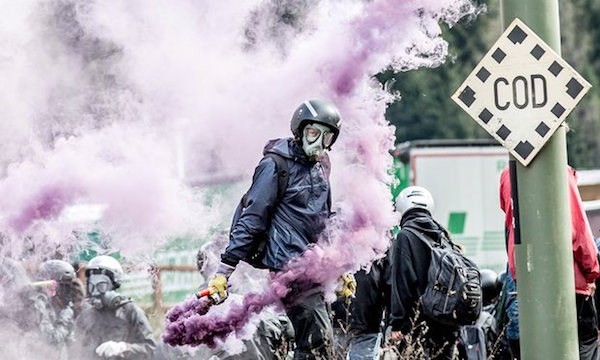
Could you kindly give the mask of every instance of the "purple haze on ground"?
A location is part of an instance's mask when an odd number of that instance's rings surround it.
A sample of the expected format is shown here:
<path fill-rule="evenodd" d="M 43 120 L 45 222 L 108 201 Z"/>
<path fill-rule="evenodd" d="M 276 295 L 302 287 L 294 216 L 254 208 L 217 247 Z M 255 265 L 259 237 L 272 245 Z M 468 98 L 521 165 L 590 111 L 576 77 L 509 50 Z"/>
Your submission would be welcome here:
<path fill-rule="evenodd" d="M 200 343 L 196 339 L 197 334 L 189 329 L 188 330 L 188 325 L 194 322 L 194 319 L 207 313 L 212 304 L 210 300 L 206 298 L 199 299 L 195 298 L 190 298 L 183 303 L 175 306 L 165 315 L 168 322 L 163 335 L 163 339 L 167 344 L 175 346 L 189 344 L 199 345 Z"/>
<path fill-rule="evenodd" d="M 162 340 L 171 345 L 189 345 L 196 346 L 202 344 L 212 347 L 216 346 L 218 340 L 222 341 L 233 332 L 235 333 L 243 329 L 252 317 L 261 312 L 265 307 L 275 304 L 288 293 L 287 285 L 289 280 L 280 279 L 276 273 L 269 289 L 261 293 L 251 293 L 246 295 L 241 302 L 234 302 L 228 307 L 226 312 L 222 313 L 218 307 L 208 315 L 206 315 L 212 303 L 206 299 L 189 299 L 184 304 L 176 306 L 166 315 L 167 322 Z"/>

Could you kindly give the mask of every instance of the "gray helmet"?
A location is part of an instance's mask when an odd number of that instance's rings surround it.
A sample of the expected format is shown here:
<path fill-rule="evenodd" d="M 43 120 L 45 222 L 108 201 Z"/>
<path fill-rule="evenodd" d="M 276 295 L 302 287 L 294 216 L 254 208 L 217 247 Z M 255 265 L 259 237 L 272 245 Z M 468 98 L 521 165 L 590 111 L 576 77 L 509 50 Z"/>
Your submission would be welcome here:
<path fill-rule="evenodd" d="M 330 147 L 335 142 L 339 134 L 341 126 L 341 118 L 337 107 L 331 102 L 327 100 L 307 100 L 302 103 L 295 111 L 291 120 L 290 128 L 295 138 L 300 139 L 304 127 L 309 123 L 319 123 L 330 127 L 334 134 Z"/>
<path fill-rule="evenodd" d="M 67 282 L 73 280 L 76 276 L 74 267 L 69 263 L 65 261 L 53 259 L 54 260 L 48 260 L 42 263 L 39 268 L 37 276 L 38 280 L 54 280 L 60 282 Z"/>
<path fill-rule="evenodd" d="M 113 257 L 104 255 L 100 255 L 90 260 L 86 267 L 86 278 L 93 274 L 102 274 L 106 275 L 110 278 L 113 283 L 114 288 L 118 288 L 121 284 L 123 278 L 124 272 L 119 262 Z"/>

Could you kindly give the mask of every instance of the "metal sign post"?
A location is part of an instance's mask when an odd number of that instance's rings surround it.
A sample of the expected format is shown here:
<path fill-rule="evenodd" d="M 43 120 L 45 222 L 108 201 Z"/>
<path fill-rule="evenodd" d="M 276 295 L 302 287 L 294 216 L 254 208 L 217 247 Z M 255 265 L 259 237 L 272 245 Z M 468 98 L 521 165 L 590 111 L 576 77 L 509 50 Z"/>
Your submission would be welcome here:
<path fill-rule="evenodd" d="M 505 31 L 480 63 L 453 96 L 454 100 L 511 153 L 515 167 L 510 176 L 519 196 L 513 200 L 513 206 L 519 204 L 514 213 L 520 217 L 513 222 L 519 224 L 520 242 L 515 247 L 518 289 L 521 359 L 578 359 L 578 350 L 573 262 L 567 176 L 566 131 L 561 124 L 591 86 L 560 57 L 560 41 L 558 0 L 501 0 L 501 6 Z"/>

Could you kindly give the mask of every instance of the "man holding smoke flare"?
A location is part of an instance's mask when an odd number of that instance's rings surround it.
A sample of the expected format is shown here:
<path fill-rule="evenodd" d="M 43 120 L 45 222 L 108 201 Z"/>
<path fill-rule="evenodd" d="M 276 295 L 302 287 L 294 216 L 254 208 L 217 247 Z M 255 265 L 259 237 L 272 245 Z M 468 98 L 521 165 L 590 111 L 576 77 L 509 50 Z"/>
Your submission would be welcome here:
<path fill-rule="evenodd" d="M 317 242 L 331 213 L 331 192 L 329 180 L 329 160 L 327 154 L 340 132 L 341 118 L 335 105 L 326 100 L 309 100 L 303 102 L 294 113 L 291 120 L 292 138 L 275 139 L 268 142 L 263 151 L 264 156 L 255 169 L 252 184 L 240 202 L 233 218 L 228 245 L 221 257 L 221 262 L 205 293 L 209 295 L 216 304 L 228 297 L 227 280 L 239 262 L 244 261 L 256 267 L 268 269 L 274 272 L 281 271 L 290 260 L 297 258 L 307 249 Z M 327 307 L 321 287 L 313 281 L 293 281 L 289 291 L 282 301 L 295 332 L 295 359 L 331 358 L 332 328 Z M 341 290 L 350 295 L 353 279 L 344 276 L 346 288 Z"/>

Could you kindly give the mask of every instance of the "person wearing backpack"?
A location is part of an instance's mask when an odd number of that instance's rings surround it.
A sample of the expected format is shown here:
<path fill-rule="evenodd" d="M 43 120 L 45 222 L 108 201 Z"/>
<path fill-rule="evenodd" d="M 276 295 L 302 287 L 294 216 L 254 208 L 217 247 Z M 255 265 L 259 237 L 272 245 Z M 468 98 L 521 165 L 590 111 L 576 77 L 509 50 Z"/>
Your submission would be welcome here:
<path fill-rule="evenodd" d="M 244 261 L 256 267 L 277 271 L 281 271 L 289 260 L 299 257 L 309 246 L 314 246 L 325 227 L 325 221 L 331 214 L 331 190 L 329 180 L 329 162 L 327 154 L 339 135 L 341 124 L 341 118 L 335 105 L 328 100 L 309 100 L 303 102 L 295 111 L 291 120 L 292 138 L 275 139 L 268 142 L 263 151 L 264 156 L 255 170 L 250 188 L 243 197 L 234 214 L 227 248 L 221 256 L 221 261 L 215 274 L 209 282 L 210 295 L 215 303 L 220 303 L 228 296 L 227 280 L 240 261 Z M 295 359 L 311 359 L 316 357 L 329 358 L 333 341 L 332 327 L 324 295 L 318 284 L 305 284 L 293 283 L 289 294 L 282 301 L 295 332 L 296 348 L 294 354 Z"/>
<path fill-rule="evenodd" d="M 391 340 L 400 342 L 400 352 L 403 357 L 437 359 L 452 359 L 455 354 L 460 325 L 474 323 L 481 313 L 481 289 L 478 268 L 472 263 L 463 266 L 462 262 L 469 262 L 449 239 L 449 233 L 433 217 L 434 199 L 427 189 L 417 186 L 412 186 L 403 190 L 398 196 L 396 202 L 396 209 L 402 216 L 400 224 L 401 228 L 392 246 L 391 255 L 391 310 L 390 314 Z M 432 272 L 437 273 L 445 266 L 438 256 L 434 256 L 436 249 L 445 250 L 448 259 L 462 263 L 454 268 L 461 268 L 461 275 L 455 274 L 457 280 L 465 281 L 462 287 L 470 292 L 463 295 L 469 302 L 464 304 L 457 302 L 457 296 L 449 297 L 436 289 L 437 278 L 432 278 Z M 445 312 L 443 301 L 461 306 L 449 312 Z M 446 291 L 450 285 L 442 284 Z M 442 300 L 442 305 L 435 303 Z"/>

